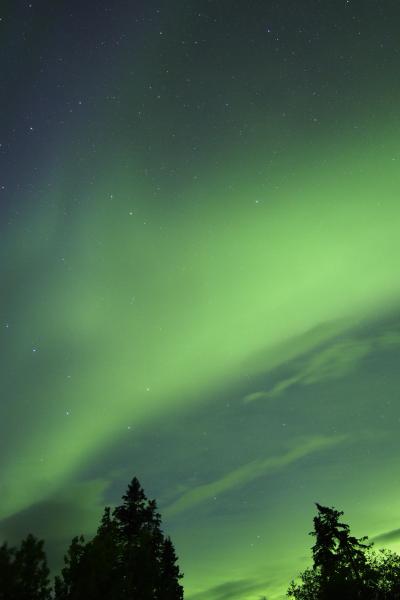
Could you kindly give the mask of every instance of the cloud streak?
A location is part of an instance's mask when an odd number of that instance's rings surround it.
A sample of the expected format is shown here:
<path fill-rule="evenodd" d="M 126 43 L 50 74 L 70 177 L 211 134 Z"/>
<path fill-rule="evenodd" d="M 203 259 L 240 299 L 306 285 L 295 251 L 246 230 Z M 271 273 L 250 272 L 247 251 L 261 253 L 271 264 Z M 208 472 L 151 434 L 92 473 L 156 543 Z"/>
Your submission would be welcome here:
<path fill-rule="evenodd" d="M 293 371 L 291 375 L 278 381 L 270 390 L 260 390 L 247 394 L 243 399 L 244 404 L 279 396 L 294 385 L 310 385 L 327 380 L 338 379 L 346 376 L 359 367 L 365 358 L 375 352 L 383 351 L 400 345 L 400 335 L 397 330 L 384 332 L 380 335 L 367 338 L 349 338 L 330 345 L 321 349 L 316 349 L 304 359 Z"/>
<path fill-rule="evenodd" d="M 308 455 L 342 443 L 346 438 L 346 436 L 324 436 L 310 437 L 285 453 L 280 455 L 252 461 L 226 474 L 221 478 L 205 484 L 200 485 L 188 491 L 167 507 L 164 511 L 165 516 L 170 517 L 180 513 L 219 495 L 241 486 L 249 482 L 262 476 L 266 476 L 272 472 L 286 467 L 300 459 Z"/>
<path fill-rule="evenodd" d="M 396 528 L 398 529 L 391 530 L 378 535 L 372 538 L 371 541 L 377 544 L 384 544 L 396 542 L 400 541 L 400 528 Z"/>
<path fill-rule="evenodd" d="M 241 579 L 237 580 L 229 581 L 219 584 L 199 593 L 189 596 L 189 600 L 229 600 L 242 599 L 245 594 L 253 593 L 257 592 L 261 593 L 265 591 L 268 582 L 250 579 Z"/>

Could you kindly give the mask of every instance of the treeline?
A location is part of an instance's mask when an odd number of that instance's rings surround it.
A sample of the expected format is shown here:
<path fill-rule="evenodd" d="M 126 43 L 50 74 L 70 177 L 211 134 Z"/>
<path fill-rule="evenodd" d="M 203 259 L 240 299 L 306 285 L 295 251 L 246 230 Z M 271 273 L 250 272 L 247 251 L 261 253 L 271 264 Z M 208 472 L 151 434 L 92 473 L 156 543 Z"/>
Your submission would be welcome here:
<path fill-rule="evenodd" d="M 106 507 L 97 532 L 93 539 L 87 543 L 82 535 L 73 539 L 64 558 L 64 564 L 52 587 L 43 542 L 30 534 L 23 540 L 18 548 L 9 547 L 5 542 L 0 548 L 0 600 L 183 600 L 182 576 L 171 539 L 162 533 L 161 520 L 154 500 L 148 500 L 138 480 L 134 477 L 122 499 L 123 503 L 112 510 Z M 351 535 L 349 526 L 340 520 L 343 512 L 317 504 L 317 512 L 311 534 L 315 542 L 312 548 L 313 565 L 300 574 L 296 582 L 292 581 L 287 593 L 288 598 L 296 600 L 400 600 L 400 556 L 387 550 L 375 551 L 366 538 L 356 538 Z"/>
<path fill-rule="evenodd" d="M 0 547 L 0 600 L 103 600 L 183 600 L 183 589 L 180 584 L 181 574 L 171 539 L 163 534 L 161 527 L 161 519 L 154 500 L 148 500 L 138 480 L 134 478 L 128 488 L 121 505 L 112 510 L 106 506 L 100 525 L 94 538 L 87 543 L 82 535 L 73 539 L 64 558 L 64 566 L 52 585 L 42 541 L 29 534 L 18 549 L 4 544 Z"/>

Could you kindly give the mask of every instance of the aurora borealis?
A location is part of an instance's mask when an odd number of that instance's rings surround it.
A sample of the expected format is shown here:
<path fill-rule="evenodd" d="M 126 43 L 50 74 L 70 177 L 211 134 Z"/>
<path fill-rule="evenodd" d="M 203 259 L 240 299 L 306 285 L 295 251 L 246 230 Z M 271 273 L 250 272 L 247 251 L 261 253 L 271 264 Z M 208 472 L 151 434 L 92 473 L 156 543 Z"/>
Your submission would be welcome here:
<path fill-rule="evenodd" d="M 400 549 L 400 481 L 398 463 L 400 448 L 400 154 L 399 9 L 395 0 L 180 1 L 1 2 L 0 228 L 1 293 L 0 300 L 0 540 L 16 541 L 29 530 L 45 538 L 52 565 L 57 568 L 66 545 L 76 533 L 92 534 L 104 505 L 117 503 L 129 480 L 136 474 L 148 495 L 157 499 L 164 526 L 176 545 L 187 600 L 279 600 L 293 577 L 308 564 L 314 501 L 342 508 L 355 534 L 375 537 L 389 547 Z"/>

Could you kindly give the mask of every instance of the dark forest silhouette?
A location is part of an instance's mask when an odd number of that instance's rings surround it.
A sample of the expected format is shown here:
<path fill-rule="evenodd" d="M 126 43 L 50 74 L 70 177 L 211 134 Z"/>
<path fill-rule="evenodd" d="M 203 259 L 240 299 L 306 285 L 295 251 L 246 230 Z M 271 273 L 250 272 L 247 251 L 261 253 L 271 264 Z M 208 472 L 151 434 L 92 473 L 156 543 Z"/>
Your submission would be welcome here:
<path fill-rule="evenodd" d="M 64 558 L 64 566 L 56 577 L 52 589 L 43 542 L 29 534 L 16 549 L 4 543 L 0 548 L 0 600 L 183 600 L 183 588 L 180 582 L 182 578 L 172 540 L 161 530 L 161 518 L 154 500 L 148 500 L 137 478 L 133 478 L 123 498 L 122 504 L 113 509 L 106 507 L 96 534 L 90 541 L 86 542 L 83 536 L 74 537 Z M 367 539 L 352 536 L 348 525 L 339 521 L 344 512 L 317 504 L 317 514 L 314 519 L 314 529 L 310 534 L 316 540 L 312 548 L 313 565 L 300 574 L 297 582 L 292 581 L 287 593 L 288 599 L 301 600 L 400 600 L 400 556 L 388 550 L 375 551 Z"/>
<path fill-rule="evenodd" d="M 51 590 L 49 574 L 43 543 L 30 534 L 21 544 L 19 549 L 11 548 L 5 543 L 0 548 L 0 600 L 89 600 L 183 600 L 183 589 L 179 582 L 182 577 L 177 562 L 177 558 L 171 539 L 162 532 L 160 515 L 154 500 L 148 500 L 137 478 L 134 477 L 122 499 L 124 503 L 112 510 L 106 507 L 95 537 L 87 543 L 82 535 L 73 539 L 64 558 L 64 566 L 54 582 L 55 589 Z"/>

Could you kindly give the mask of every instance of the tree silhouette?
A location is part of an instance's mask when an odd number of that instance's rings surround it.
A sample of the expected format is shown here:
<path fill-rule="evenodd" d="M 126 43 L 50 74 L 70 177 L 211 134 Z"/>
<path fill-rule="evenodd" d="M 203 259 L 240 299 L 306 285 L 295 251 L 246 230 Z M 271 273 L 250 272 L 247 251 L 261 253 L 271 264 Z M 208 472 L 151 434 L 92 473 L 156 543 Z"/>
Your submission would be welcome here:
<path fill-rule="evenodd" d="M 95 537 L 89 542 L 85 543 L 83 536 L 75 537 L 72 541 L 64 560 L 65 565 L 61 572 L 61 576 L 55 577 L 55 600 L 96 600 L 104 596 L 109 600 L 121 598 L 118 565 L 119 559 L 118 543 L 114 523 L 110 515 L 110 509 L 106 507 L 101 522 Z"/>
<path fill-rule="evenodd" d="M 381 550 L 378 552 L 371 553 L 369 558 L 370 566 L 374 573 L 374 583 L 377 591 L 375 597 L 379 600 L 400 600 L 400 556 L 395 553 L 388 550 Z"/>
<path fill-rule="evenodd" d="M 137 478 L 133 478 L 123 499 L 122 505 L 116 507 L 113 514 L 119 531 L 123 578 L 123 590 L 124 598 L 139 600 L 145 600 L 167 598 L 179 600 L 181 587 L 179 584 L 180 572 L 173 569 L 176 559 L 171 541 L 166 544 L 161 528 L 161 519 L 155 501 L 147 499 Z M 168 597 L 166 593 L 165 586 L 168 586 Z"/>
<path fill-rule="evenodd" d="M 177 562 L 177 557 L 171 540 L 168 536 L 163 543 L 161 557 L 160 598 L 162 597 L 165 600 L 183 600 L 183 588 L 178 581 L 184 576 L 180 572 Z"/>
<path fill-rule="evenodd" d="M 322 598 L 321 591 L 321 575 L 317 569 L 308 568 L 300 574 L 300 583 L 291 582 L 287 593 L 288 597 L 293 598 L 296 600 L 319 600 Z"/>
<path fill-rule="evenodd" d="M 138 479 L 134 477 L 122 499 L 122 504 L 113 510 L 106 506 L 96 533 L 91 541 L 86 542 L 82 535 L 74 537 L 64 557 L 64 566 L 55 580 L 53 597 L 49 585 L 49 575 L 43 541 L 29 534 L 16 549 L 4 543 L 0 546 L 0 600 L 120 600 L 183 600 L 183 588 L 180 582 L 182 577 L 174 547 L 170 537 L 164 535 L 161 528 L 161 518 L 155 501 L 147 499 Z M 310 533 L 315 541 L 312 547 L 313 566 L 302 572 L 298 583 L 292 582 L 287 593 L 288 597 L 297 600 L 400 600 L 400 556 L 388 550 L 373 551 L 372 544 L 367 543 L 367 537 L 357 538 L 351 535 L 349 526 L 340 520 L 344 512 L 317 504 L 317 515 L 313 518 L 314 528 Z"/>
<path fill-rule="evenodd" d="M 15 553 L 15 549 L 8 546 L 6 542 L 0 548 L 0 600 L 8 600 L 11 598 L 15 597 L 15 592 L 16 582 L 14 561 Z"/>
<path fill-rule="evenodd" d="M 315 567 L 320 568 L 322 592 L 323 597 L 331 598 L 333 594 L 341 594 L 343 598 L 366 597 L 372 574 L 370 570 L 365 552 L 370 547 L 365 542 L 367 538 L 358 539 L 350 535 L 350 529 L 348 525 L 339 521 L 344 512 L 322 506 L 317 503 L 318 514 L 314 519 L 314 531 L 310 533 L 317 539 L 312 549 Z"/>
<path fill-rule="evenodd" d="M 110 599 L 118 598 L 122 597 L 122 585 L 121 581 L 123 576 L 122 569 L 122 557 L 118 526 L 115 520 L 112 516 L 110 507 L 106 507 L 103 514 L 101 522 L 96 535 L 92 541 L 87 554 L 92 574 L 92 578 L 95 582 L 95 592 Z"/>
<path fill-rule="evenodd" d="M 4 544 L 0 547 L 0 600 L 49 600 L 51 596 L 49 580 L 49 571 L 44 550 L 44 542 L 29 534 L 21 543 L 19 548 L 11 548 Z"/>
<path fill-rule="evenodd" d="M 61 571 L 61 575 L 56 577 L 54 587 L 56 600 L 76 600 L 81 597 L 81 592 L 82 582 L 85 578 L 84 563 L 84 558 L 86 549 L 86 545 L 83 536 L 77 536 L 73 538 L 64 559 L 64 566 Z"/>
<path fill-rule="evenodd" d="M 301 576 L 301 585 L 292 583 L 288 591 L 288 595 L 298 600 L 318 599 L 323 600 L 335 600 L 339 598 L 346 600 L 377 598 L 377 572 L 370 558 L 370 544 L 364 543 L 367 539 L 366 537 L 358 539 L 350 535 L 350 529 L 348 525 L 339 521 L 344 512 L 317 504 L 317 515 L 314 519 L 314 530 L 309 534 L 316 538 L 312 550 L 314 563 L 312 569 L 306 569 Z"/>
<path fill-rule="evenodd" d="M 300 575 L 300 583 L 292 582 L 288 590 L 287 596 L 298 600 L 400 600 L 400 556 L 387 550 L 373 551 L 372 544 L 366 543 L 367 537 L 356 538 L 350 534 L 350 529 L 348 525 L 339 521 L 344 512 L 316 504 L 318 513 L 314 520 L 314 530 L 309 534 L 316 538 L 312 551 L 314 562 L 312 568 L 308 568 Z"/>
<path fill-rule="evenodd" d="M 46 600 L 51 597 L 49 579 L 49 571 L 46 556 L 44 550 L 44 541 L 36 539 L 31 533 L 21 543 L 20 547 L 15 554 L 15 563 L 17 579 L 18 596 L 18 600 Z"/>
<path fill-rule="evenodd" d="M 138 480 L 134 477 L 122 499 L 123 503 L 112 511 L 109 507 L 105 508 L 101 522 L 96 534 L 90 542 L 85 543 L 83 538 L 74 538 L 64 560 L 65 564 L 60 576 L 55 580 L 55 600 L 97 600 L 102 597 L 111 600 L 183 600 L 183 589 L 179 582 L 181 577 L 174 548 L 169 537 L 165 539 L 161 529 L 161 519 L 155 501 L 147 499 Z"/>

